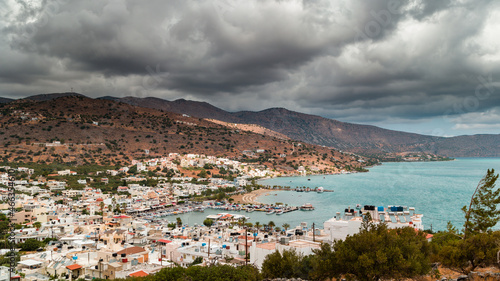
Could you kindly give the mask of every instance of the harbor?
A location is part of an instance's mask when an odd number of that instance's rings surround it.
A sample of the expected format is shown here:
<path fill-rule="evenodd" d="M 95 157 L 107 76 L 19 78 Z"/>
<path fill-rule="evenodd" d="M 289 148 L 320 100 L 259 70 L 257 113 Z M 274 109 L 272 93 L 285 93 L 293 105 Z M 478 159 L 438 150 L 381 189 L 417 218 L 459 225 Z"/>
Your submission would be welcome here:
<path fill-rule="evenodd" d="M 224 212 L 228 211 L 232 212 L 245 213 L 249 215 L 252 213 L 264 213 L 267 215 L 281 215 L 300 210 L 305 211 L 315 210 L 311 204 L 306 204 L 299 206 L 292 206 L 276 204 L 247 204 L 243 205 L 237 204 L 222 204 L 218 202 L 216 204 L 210 205 L 198 205 L 176 206 L 164 209 L 155 209 L 143 212 L 135 215 L 140 218 L 153 221 L 172 216 L 180 216 L 191 213 L 203 213 L 207 212 L 211 213 L 216 212 Z"/>
<path fill-rule="evenodd" d="M 425 224 L 429 229 L 438 230 L 446 229 L 446 222 L 451 221 L 457 225 L 463 224 L 463 216 L 458 212 L 448 212 L 457 208 L 453 202 L 466 202 L 470 199 L 470 195 L 477 184 L 476 179 L 480 178 L 485 169 L 498 166 L 498 159 L 483 160 L 467 159 L 459 159 L 455 161 L 443 162 L 402 163 L 386 163 L 381 166 L 373 167 L 369 173 L 360 173 L 348 175 L 322 176 L 311 176 L 311 181 L 307 181 L 307 177 L 276 178 L 259 181 L 261 185 L 270 187 L 270 189 L 259 189 L 248 193 L 232 196 L 234 200 L 231 205 L 223 206 L 216 206 L 204 209 L 204 213 L 179 209 L 168 214 L 164 219 L 172 221 L 179 216 L 183 222 L 193 225 L 195 223 L 201 224 L 207 215 L 227 212 L 247 215 L 251 223 L 273 221 L 279 226 L 285 223 L 296 226 L 302 222 L 313 223 L 320 223 L 328 220 L 337 212 L 349 207 L 357 210 L 357 204 L 363 206 L 367 203 L 382 206 L 392 204 L 399 204 L 405 206 L 413 206 L 425 214 Z M 263 210 L 247 212 L 245 206 L 276 206 L 276 202 L 285 205 L 298 207 L 310 202 L 315 208 L 314 212 L 299 211 L 269 213 Z M 315 186 L 323 186 L 330 189 L 335 186 L 335 192 L 297 192 L 303 186 L 309 184 L 314 191 Z M 423 174 L 434 182 L 432 187 L 425 184 L 421 181 Z M 275 186 L 291 185 L 288 192 Z M 474 167 L 474 169 L 465 169 L 465 167 Z"/>

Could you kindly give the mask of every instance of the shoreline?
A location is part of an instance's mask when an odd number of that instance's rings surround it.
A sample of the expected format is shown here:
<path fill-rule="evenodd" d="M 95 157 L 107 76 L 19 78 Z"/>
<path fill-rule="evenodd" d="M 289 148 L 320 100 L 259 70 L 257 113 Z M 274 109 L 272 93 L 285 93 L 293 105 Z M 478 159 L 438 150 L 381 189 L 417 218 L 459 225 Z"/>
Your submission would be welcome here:
<path fill-rule="evenodd" d="M 246 204 L 262 204 L 261 202 L 257 201 L 259 197 L 276 190 L 268 189 L 264 189 L 260 189 L 254 190 L 249 193 L 242 194 L 236 195 L 231 196 L 235 203 Z"/>

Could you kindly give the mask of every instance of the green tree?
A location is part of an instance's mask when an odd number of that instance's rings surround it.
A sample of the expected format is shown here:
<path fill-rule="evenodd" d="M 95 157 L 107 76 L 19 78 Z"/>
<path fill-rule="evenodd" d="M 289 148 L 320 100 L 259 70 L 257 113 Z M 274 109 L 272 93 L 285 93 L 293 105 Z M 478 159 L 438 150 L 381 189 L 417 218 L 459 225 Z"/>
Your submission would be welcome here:
<path fill-rule="evenodd" d="M 427 274 L 430 270 L 430 247 L 423 232 L 416 232 L 413 228 L 409 227 L 393 229 L 389 230 L 386 224 L 375 224 L 371 223 L 361 229 L 359 233 L 348 237 L 343 241 L 335 241 L 333 247 L 334 251 L 332 261 L 336 263 L 333 268 L 336 270 L 332 274 L 336 277 L 343 275 L 361 280 L 399 279 L 410 278 Z"/>
<path fill-rule="evenodd" d="M 494 233 L 481 233 L 476 235 L 470 236 L 465 239 L 453 239 L 448 241 L 440 248 L 439 255 L 439 261 L 445 266 L 462 272 L 467 274 L 478 267 L 484 267 L 496 265 L 497 261 L 498 243 L 500 236 L 499 231 Z"/>
<path fill-rule="evenodd" d="M 204 220 L 203 223 L 205 226 L 209 227 L 213 225 L 213 220 L 208 218 Z"/>
<path fill-rule="evenodd" d="M 304 275 L 300 270 L 303 257 L 294 250 L 284 250 L 282 255 L 278 250 L 266 256 L 263 262 L 262 267 L 262 274 L 264 278 L 272 279 L 277 278 L 298 278 Z"/>
<path fill-rule="evenodd" d="M 333 278 L 335 276 L 336 268 L 335 269 L 336 263 L 332 247 L 326 243 L 322 243 L 320 249 L 313 250 L 314 255 L 311 256 L 311 264 L 312 268 L 309 272 L 308 279 L 315 280 L 325 280 L 329 278 Z"/>
<path fill-rule="evenodd" d="M 255 222 L 254 226 L 258 229 L 256 230 L 259 231 L 261 226 L 260 222 L 256 221 L 258 222 Z"/>
<path fill-rule="evenodd" d="M 139 280 L 152 281 L 183 281 L 181 280 L 200 281 L 214 280 L 221 281 L 255 281 L 260 280 L 260 275 L 257 269 L 253 266 L 242 266 L 236 267 L 228 265 L 218 265 L 207 267 L 193 266 L 186 268 L 180 267 L 168 268 L 164 268 L 155 274 Z"/>
<path fill-rule="evenodd" d="M 198 264 L 204 263 L 203 262 L 203 257 L 199 256 L 200 257 L 196 257 L 190 265 L 191 266 Z"/>
<path fill-rule="evenodd" d="M 281 226 L 285 229 L 285 233 L 287 230 L 290 226 L 288 223 L 285 223 Z"/>
<path fill-rule="evenodd" d="M 0 237 L 2 237 L 2 238 L 8 233 L 9 227 L 9 220 L 5 214 L 4 213 L 0 213 Z"/>
<path fill-rule="evenodd" d="M 197 176 L 200 178 L 207 178 L 208 176 L 207 171 L 204 169 L 203 168 Z"/>
<path fill-rule="evenodd" d="M 480 181 L 477 186 L 475 191 L 472 196 L 469 206 L 465 206 L 461 209 L 465 212 L 464 237 L 465 238 L 472 234 L 483 233 L 495 226 L 500 219 L 500 209 L 497 209 L 497 205 L 500 204 L 500 189 L 496 189 L 496 185 L 495 183 L 499 175 L 495 175 L 494 169 L 488 169 L 487 173 Z"/>
<path fill-rule="evenodd" d="M 10 262 L 11 252 L 8 252 L 4 255 L 0 256 L 0 265 L 8 267 L 10 266 Z M 20 261 L 20 253 L 16 251 L 15 254 L 15 258 L 16 262 Z"/>
<path fill-rule="evenodd" d="M 27 239 L 24 243 L 18 244 L 18 247 L 23 251 L 33 251 L 39 248 L 44 246 L 44 243 L 35 239 L 29 238 L 31 239 Z"/>
<path fill-rule="evenodd" d="M 33 223 L 33 225 L 36 229 L 40 229 L 42 225 L 42 223 L 38 221 L 37 221 Z"/>
<path fill-rule="evenodd" d="M 177 217 L 176 220 L 177 226 L 180 227 L 182 226 L 182 221 L 180 217 Z"/>
<path fill-rule="evenodd" d="M 275 225 L 276 224 L 272 221 L 268 221 L 270 222 L 267 224 L 270 229 L 273 229 Z"/>
<path fill-rule="evenodd" d="M 247 219 L 245 217 L 241 217 L 243 218 L 238 219 L 238 224 L 240 227 L 244 225 L 246 223 Z"/>
<path fill-rule="evenodd" d="M 129 174 L 133 174 L 137 173 L 137 165 L 132 166 L 130 169 L 129 169 L 127 173 Z"/>

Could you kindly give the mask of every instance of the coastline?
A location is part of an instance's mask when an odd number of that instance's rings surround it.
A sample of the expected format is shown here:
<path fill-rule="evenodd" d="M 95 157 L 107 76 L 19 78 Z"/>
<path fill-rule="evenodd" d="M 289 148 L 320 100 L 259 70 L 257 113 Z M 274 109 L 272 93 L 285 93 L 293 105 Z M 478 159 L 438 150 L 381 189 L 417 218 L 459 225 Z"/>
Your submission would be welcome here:
<path fill-rule="evenodd" d="M 259 197 L 264 195 L 275 190 L 267 189 L 256 189 L 258 190 L 254 190 L 249 193 L 235 195 L 231 196 L 235 203 L 246 204 L 261 204 L 261 202 L 257 201 Z"/>

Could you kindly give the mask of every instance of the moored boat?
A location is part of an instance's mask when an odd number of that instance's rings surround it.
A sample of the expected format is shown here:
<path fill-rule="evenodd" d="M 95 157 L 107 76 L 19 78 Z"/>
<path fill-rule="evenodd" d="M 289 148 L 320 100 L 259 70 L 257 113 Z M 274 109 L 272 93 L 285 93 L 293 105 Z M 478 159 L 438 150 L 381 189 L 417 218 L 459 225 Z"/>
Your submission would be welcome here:
<path fill-rule="evenodd" d="M 276 210 L 273 209 L 269 210 L 267 213 L 266 211 L 266 215 L 270 215 L 275 213 L 275 211 Z"/>
<path fill-rule="evenodd" d="M 311 211 L 315 209 L 312 205 L 313 204 L 307 203 L 303 205 L 300 208 L 301 211 Z"/>

